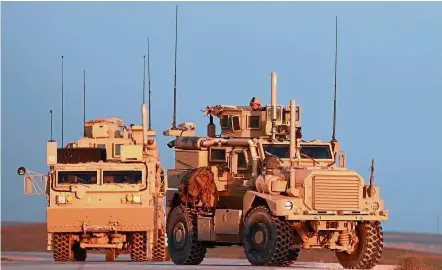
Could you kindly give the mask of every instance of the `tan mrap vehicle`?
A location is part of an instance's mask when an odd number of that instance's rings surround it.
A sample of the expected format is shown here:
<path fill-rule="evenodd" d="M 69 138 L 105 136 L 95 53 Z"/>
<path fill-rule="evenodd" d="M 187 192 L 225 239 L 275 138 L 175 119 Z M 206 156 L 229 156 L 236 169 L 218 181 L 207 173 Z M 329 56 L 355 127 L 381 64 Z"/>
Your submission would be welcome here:
<path fill-rule="evenodd" d="M 301 107 L 291 100 L 289 106 L 276 105 L 276 74 L 272 73 L 271 105 L 260 108 L 259 104 L 250 104 L 253 108 L 246 106 L 209 106 L 206 111 L 210 118 L 206 137 L 197 137 L 192 130 L 180 134 L 168 132 L 178 137 L 167 145 L 175 148 L 175 168 L 168 170 L 167 223 L 168 250 L 174 264 L 199 264 L 203 261 L 207 248 L 236 245 L 243 246 L 247 258 L 252 265 L 267 265 L 282 266 L 289 265 L 297 260 L 301 249 L 329 249 L 335 252 L 339 263 L 346 268 L 357 268 L 368 269 L 374 267 L 380 259 L 383 245 L 383 235 L 380 221 L 388 220 L 388 211 L 384 209 L 384 202 L 380 197 L 380 188 L 374 185 L 374 176 L 367 185 L 362 176 L 345 166 L 345 153 L 340 153 L 338 141 L 327 142 L 318 140 L 308 141 L 301 140 Z M 221 136 L 216 136 L 213 117 L 220 118 Z"/>
<path fill-rule="evenodd" d="M 146 108 L 143 103 L 143 126 L 134 126 L 126 127 L 119 118 L 93 120 L 85 123 L 85 136 L 74 143 L 69 143 L 66 147 L 57 149 L 57 141 L 47 141 L 47 163 L 50 169 L 47 176 L 27 171 L 22 167 L 18 170 L 19 175 L 24 175 L 26 194 L 46 194 L 48 203 L 47 210 L 47 249 L 53 251 L 54 261 L 85 261 L 87 250 L 106 249 L 106 260 L 113 261 L 122 252 L 130 253 L 131 261 L 167 261 L 167 249 L 165 231 L 165 215 L 163 207 L 167 185 L 167 179 L 160 162 L 156 141 L 149 136 L 155 136 L 155 131 L 147 129 L 147 115 Z M 40 180 L 44 187 L 38 185 Z"/>

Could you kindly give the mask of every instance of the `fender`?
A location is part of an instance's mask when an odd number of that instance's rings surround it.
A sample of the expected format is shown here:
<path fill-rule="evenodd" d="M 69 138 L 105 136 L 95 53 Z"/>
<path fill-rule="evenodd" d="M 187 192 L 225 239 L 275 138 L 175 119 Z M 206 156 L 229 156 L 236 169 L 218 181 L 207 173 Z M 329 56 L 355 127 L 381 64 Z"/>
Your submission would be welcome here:
<path fill-rule="evenodd" d="M 253 206 L 262 205 L 263 205 L 267 206 L 272 213 L 272 214 L 276 215 L 276 202 L 273 200 L 275 196 L 273 195 L 271 196 L 267 194 L 261 193 L 254 191 L 247 191 L 244 197 L 243 202 L 243 216 L 244 218 Z"/>

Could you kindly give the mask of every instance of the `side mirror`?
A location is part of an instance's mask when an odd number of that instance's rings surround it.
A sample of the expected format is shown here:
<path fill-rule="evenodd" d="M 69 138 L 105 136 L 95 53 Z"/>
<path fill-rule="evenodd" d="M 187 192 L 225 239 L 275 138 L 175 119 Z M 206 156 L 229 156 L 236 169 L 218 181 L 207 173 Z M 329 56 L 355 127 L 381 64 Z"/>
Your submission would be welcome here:
<path fill-rule="evenodd" d="M 19 167 L 17 171 L 18 175 L 22 176 L 23 175 L 26 173 L 26 169 L 23 167 Z"/>
<path fill-rule="evenodd" d="M 339 166 L 341 168 L 345 168 L 346 166 L 346 157 L 345 152 L 341 152 L 338 154 Z"/>
<path fill-rule="evenodd" d="M 33 193 L 33 180 L 31 176 L 27 176 L 26 178 L 25 176 L 25 194 L 28 195 L 32 195 Z"/>

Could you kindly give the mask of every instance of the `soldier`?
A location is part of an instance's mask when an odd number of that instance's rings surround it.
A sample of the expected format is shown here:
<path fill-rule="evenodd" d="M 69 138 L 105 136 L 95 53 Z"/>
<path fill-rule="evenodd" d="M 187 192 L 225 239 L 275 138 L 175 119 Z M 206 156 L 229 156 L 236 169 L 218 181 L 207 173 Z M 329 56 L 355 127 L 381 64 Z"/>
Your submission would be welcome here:
<path fill-rule="evenodd" d="M 259 98 L 253 97 L 252 98 L 250 102 L 250 107 L 251 107 L 253 111 L 262 111 L 266 109 L 264 108 L 262 108 L 261 105 L 261 100 Z"/>

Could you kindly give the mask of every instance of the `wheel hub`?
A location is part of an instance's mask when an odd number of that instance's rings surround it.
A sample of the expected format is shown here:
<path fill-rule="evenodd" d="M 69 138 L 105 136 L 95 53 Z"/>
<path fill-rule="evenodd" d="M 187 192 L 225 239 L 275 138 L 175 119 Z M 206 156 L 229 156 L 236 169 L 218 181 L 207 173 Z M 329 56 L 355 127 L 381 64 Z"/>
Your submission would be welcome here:
<path fill-rule="evenodd" d="M 252 244 L 256 249 L 262 249 L 266 248 L 268 240 L 269 232 L 265 225 L 261 223 L 258 223 L 253 227 L 251 232 Z"/>
<path fill-rule="evenodd" d="M 174 226 L 173 233 L 173 242 L 176 248 L 181 248 L 183 247 L 185 243 L 186 233 L 184 225 L 181 221 Z"/>

